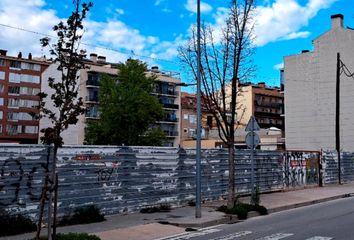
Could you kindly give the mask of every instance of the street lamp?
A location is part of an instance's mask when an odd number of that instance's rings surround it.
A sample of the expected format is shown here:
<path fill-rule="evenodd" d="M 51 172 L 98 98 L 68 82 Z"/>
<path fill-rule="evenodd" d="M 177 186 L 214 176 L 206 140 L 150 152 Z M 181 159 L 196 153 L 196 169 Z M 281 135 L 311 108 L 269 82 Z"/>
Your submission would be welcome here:
<path fill-rule="evenodd" d="M 200 38 L 201 40 L 200 17 L 200 0 L 198 0 L 197 3 L 197 80 L 197 129 L 196 152 L 196 202 L 195 217 L 197 218 L 201 218 L 201 43 Z"/>

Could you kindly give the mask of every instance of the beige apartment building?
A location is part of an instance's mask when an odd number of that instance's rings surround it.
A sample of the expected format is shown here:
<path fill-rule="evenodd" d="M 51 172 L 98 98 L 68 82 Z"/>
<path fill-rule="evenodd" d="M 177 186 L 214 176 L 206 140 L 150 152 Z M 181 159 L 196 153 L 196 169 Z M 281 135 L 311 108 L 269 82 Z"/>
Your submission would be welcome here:
<path fill-rule="evenodd" d="M 337 53 L 340 53 L 341 59 L 350 71 L 354 73 L 354 30 L 348 27 L 344 27 L 344 16 L 340 14 L 331 16 L 331 28 L 326 32 L 313 40 L 313 51 L 304 51 L 298 54 L 284 57 L 285 112 L 285 125 L 286 149 L 312 150 L 335 150 L 336 87 Z M 340 123 L 341 149 L 345 151 L 354 151 L 354 115 L 353 111 L 354 93 L 354 80 L 341 73 L 340 80 L 340 113 Z"/>
<path fill-rule="evenodd" d="M 86 108 L 86 113 L 79 116 L 78 124 L 70 126 L 63 132 L 62 136 L 65 144 L 70 145 L 80 145 L 84 144 L 86 122 L 94 120 L 99 120 L 99 113 L 98 109 L 99 103 L 99 81 L 102 74 L 117 75 L 117 64 L 106 62 L 106 57 L 95 54 L 90 54 L 90 59 L 85 59 L 85 64 L 88 68 L 79 70 L 79 81 L 78 83 L 79 95 L 84 101 L 84 105 Z M 180 93 L 178 83 L 180 83 L 179 75 L 177 73 L 161 71 L 155 66 L 146 73 L 149 75 L 153 74 L 157 76 L 155 88 L 152 94 L 157 96 L 165 111 L 165 117 L 162 121 L 155 123 L 166 133 L 167 137 L 165 142 L 165 146 L 179 146 L 179 120 L 178 116 L 180 115 Z M 60 72 L 57 71 L 57 65 L 52 63 L 42 75 L 42 91 L 46 92 L 50 96 L 53 90 L 49 88 L 46 80 L 50 77 L 57 79 L 61 78 Z M 46 117 L 40 120 L 40 129 L 51 126 L 51 122 Z"/>
<path fill-rule="evenodd" d="M 258 133 L 261 139 L 261 144 L 260 149 L 265 150 L 271 150 L 284 149 L 283 128 L 284 130 L 283 109 L 283 94 L 279 88 L 272 88 L 267 86 L 263 83 L 255 84 L 248 83 L 239 85 L 239 92 L 237 98 L 237 119 L 235 137 L 235 144 L 236 148 L 247 148 L 245 141 L 246 133 L 245 128 L 251 116 L 255 117 L 261 128 Z M 194 148 L 196 136 L 196 98 L 195 94 L 186 93 L 182 93 L 181 100 L 181 147 Z M 202 140 L 201 142 L 202 148 L 207 148 L 226 147 L 219 136 L 216 121 L 212 114 L 208 113 L 207 109 L 202 106 Z"/>

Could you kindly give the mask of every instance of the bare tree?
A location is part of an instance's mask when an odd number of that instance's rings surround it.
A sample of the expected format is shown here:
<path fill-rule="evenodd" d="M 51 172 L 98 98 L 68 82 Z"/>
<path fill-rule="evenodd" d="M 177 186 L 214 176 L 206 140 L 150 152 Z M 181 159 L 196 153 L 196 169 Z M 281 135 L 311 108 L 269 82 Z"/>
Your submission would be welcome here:
<path fill-rule="evenodd" d="M 240 0 L 242 1 L 231 0 L 230 6 L 223 26 L 214 27 L 203 23 L 201 30 L 201 69 L 202 93 L 203 103 L 209 112 L 213 115 L 216 120 L 220 139 L 227 145 L 229 154 L 228 165 L 229 170 L 228 189 L 228 200 L 227 204 L 229 208 L 234 205 L 235 195 L 235 151 L 234 147 L 235 139 L 235 132 L 237 125 L 237 96 L 239 92 L 238 83 L 244 81 L 249 80 L 253 74 L 255 69 L 251 58 L 254 52 L 252 45 L 254 24 L 253 17 L 255 6 L 254 0 Z M 197 74 L 197 36 L 194 28 L 189 42 L 184 46 L 179 49 L 179 55 L 182 62 L 189 72 L 196 78 Z"/>

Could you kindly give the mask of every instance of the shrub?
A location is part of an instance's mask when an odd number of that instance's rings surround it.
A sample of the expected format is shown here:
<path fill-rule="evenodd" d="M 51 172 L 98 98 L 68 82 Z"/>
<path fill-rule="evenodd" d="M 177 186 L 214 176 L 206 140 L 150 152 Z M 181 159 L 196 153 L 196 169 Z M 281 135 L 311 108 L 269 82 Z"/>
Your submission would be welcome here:
<path fill-rule="evenodd" d="M 248 209 L 244 206 L 240 204 L 238 205 L 237 205 L 231 209 L 234 215 L 235 213 L 241 221 L 242 220 L 247 219 L 248 213 Z"/>
<path fill-rule="evenodd" d="M 94 235 L 90 235 L 86 233 L 69 233 L 65 234 L 57 234 L 56 239 L 59 240 L 100 240 L 100 238 L 98 236 Z"/>
<path fill-rule="evenodd" d="M 100 213 L 100 209 L 97 206 L 91 205 L 90 206 L 77 208 L 74 210 L 74 214 L 70 216 L 70 214 L 65 216 L 59 221 L 59 225 L 63 226 L 68 225 L 81 224 L 85 224 L 97 222 L 101 222 L 106 220 L 103 214 Z"/>
<path fill-rule="evenodd" d="M 0 232 L 0 236 L 5 236 L 21 234 L 23 233 L 35 231 L 36 230 L 36 226 L 34 222 L 29 218 L 25 216 L 18 214 L 11 214 L 5 210 L 4 209 L 0 209 L 0 226 L 1 231 Z"/>
<path fill-rule="evenodd" d="M 171 210 L 171 206 L 168 204 L 162 204 L 158 206 L 148 207 L 142 208 L 140 211 L 140 213 L 147 213 L 164 212 L 169 212 Z"/>
<path fill-rule="evenodd" d="M 261 205 L 256 205 L 255 207 L 255 211 L 259 212 L 260 215 L 267 215 L 268 213 L 267 208 Z"/>
<path fill-rule="evenodd" d="M 233 208 L 229 209 L 228 210 L 227 206 L 223 205 L 217 208 L 217 212 L 218 211 L 224 212 L 228 214 L 233 214 L 237 215 L 239 219 L 246 219 L 249 211 L 256 211 L 260 213 L 260 215 L 266 215 L 268 214 L 267 210 L 264 206 L 258 205 L 254 205 L 238 202 Z"/>

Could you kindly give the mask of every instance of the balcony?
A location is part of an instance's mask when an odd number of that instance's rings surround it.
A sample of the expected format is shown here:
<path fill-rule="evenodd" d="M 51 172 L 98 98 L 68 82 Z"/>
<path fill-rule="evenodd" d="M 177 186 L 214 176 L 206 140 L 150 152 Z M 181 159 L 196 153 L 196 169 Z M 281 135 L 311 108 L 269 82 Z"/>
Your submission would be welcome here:
<path fill-rule="evenodd" d="M 93 87 L 98 88 L 99 86 L 99 81 L 95 80 L 87 80 L 86 83 L 86 87 Z"/>
<path fill-rule="evenodd" d="M 172 131 L 164 130 L 164 134 L 165 133 L 167 137 L 177 137 L 178 136 L 178 132 L 176 131 Z"/>
<path fill-rule="evenodd" d="M 98 102 L 98 96 L 86 96 L 85 99 L 86 102 Z"/>
<path fill-rule="evenodd" d="M 163 104 L 163 108 L 178 109 L 179 109 L 179 105 L 177 104 L 163 103 L 161 104 Z"/>

